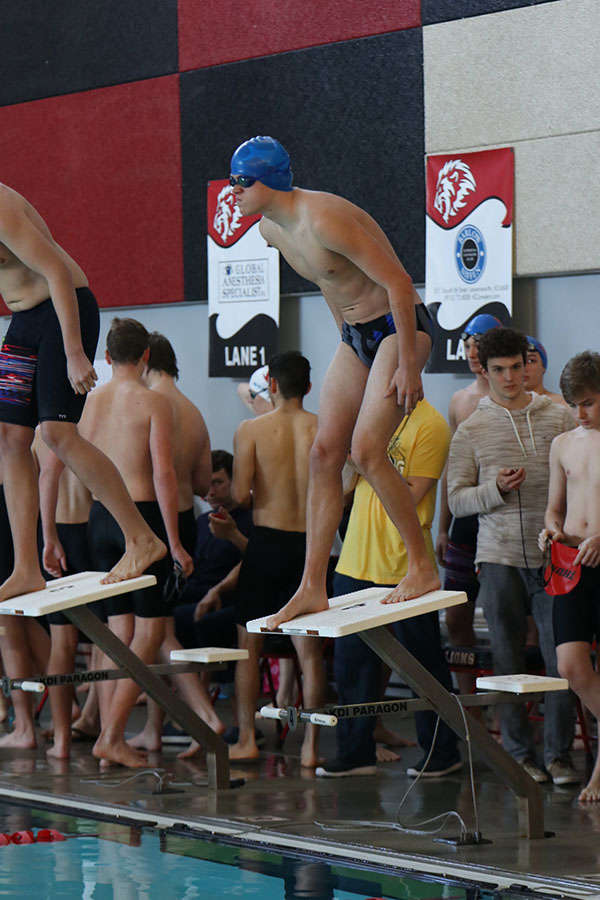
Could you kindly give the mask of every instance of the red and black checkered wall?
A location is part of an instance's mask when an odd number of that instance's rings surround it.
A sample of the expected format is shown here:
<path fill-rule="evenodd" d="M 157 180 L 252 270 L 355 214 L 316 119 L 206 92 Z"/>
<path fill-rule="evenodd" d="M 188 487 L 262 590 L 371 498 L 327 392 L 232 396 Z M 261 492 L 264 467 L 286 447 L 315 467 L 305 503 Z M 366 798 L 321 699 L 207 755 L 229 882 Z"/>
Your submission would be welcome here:
<path fill-rule="evenodd" d="M 0 34 L 0 180 L 26 195 L 46 218 L 54 234 L 84 268 L 103 307 L 206 299 L 206 182 L 227 175 L 231 153 L 240 142 L 260 132 L 277 136 L 291 152 L 296 185 L 343 194 L 372 213 L 385 229 L 415 282 L 424 281 L 424 222 L 423 25 L 532 5 L 532 0 L 382 0 L 372 5 L 360 0 L 148 0 L 53 0 L 3 0 Z M 282 274 L 283 293 L 312 289 L 286 266 Z"/>

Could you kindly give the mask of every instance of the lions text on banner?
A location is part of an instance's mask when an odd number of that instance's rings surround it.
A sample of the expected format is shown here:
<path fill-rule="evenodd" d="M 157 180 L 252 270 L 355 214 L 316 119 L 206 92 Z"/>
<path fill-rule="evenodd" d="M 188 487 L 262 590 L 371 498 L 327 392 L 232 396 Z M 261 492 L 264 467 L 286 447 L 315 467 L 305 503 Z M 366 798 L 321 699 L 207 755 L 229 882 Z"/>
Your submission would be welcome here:
<path fill-rule="evenodd" d="M 258 367 L 266 364 L 270 356 L 276 351 L 279 320 L 279 252 L 268 246 L 259 231 L 260 216 L 241 216 L 229 181 L 219 180 L 208 183 L 208 234 L 207 238 L 209 321 L 209 376 L 247 377 Z"/>
<path fill-rule="evenodd" d="M 467 322 L 480 313 L 490 313 L 506 324 L 510 324 L 512 309 L 512 236 L 514 177 L 514 155 L 511 147 L 480 152 L 433 156 L 427 157 L 426 258 L 426 304 L 436 323 L 436 337 L 428 368 L 429 372 L 468 372 L 461 335 Z"/>

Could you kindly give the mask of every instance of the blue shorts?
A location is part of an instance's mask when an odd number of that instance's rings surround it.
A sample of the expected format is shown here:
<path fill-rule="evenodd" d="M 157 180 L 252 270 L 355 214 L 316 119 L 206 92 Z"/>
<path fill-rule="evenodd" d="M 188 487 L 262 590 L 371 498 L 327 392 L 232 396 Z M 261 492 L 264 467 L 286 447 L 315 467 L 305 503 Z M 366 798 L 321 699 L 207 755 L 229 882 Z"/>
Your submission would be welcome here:
<path fill-rule="evenodd" d="M 395 323 L 391 312 L 365 323 L 357 323 L 353 325 L 343 321 L 342 328 L 342 342 L 350 346 L 361 361 L 370 369 L 380 344 L 388 336 L 396 333 Z M 433 322 L 425 304 L 415 304 L 416 330 L 428 334 L 433 344 Z"/>
<path fill-rule="evenodd" d="M 60 325 L 52 301 L 48 299 L 31 309 L 13 313 L 0 353 L 0 422 L 35 428 L 38 423 L 45 420 L 78 423 L 83 410 L 86 394 L 76 394 L 67 377 L 67 365 Z M 76 292 L 78 303 L 82 344 L 88 359 L 93 363 L 99 334 L 99 311 L 94 295 L 88 288 L 78 288 Z"/>

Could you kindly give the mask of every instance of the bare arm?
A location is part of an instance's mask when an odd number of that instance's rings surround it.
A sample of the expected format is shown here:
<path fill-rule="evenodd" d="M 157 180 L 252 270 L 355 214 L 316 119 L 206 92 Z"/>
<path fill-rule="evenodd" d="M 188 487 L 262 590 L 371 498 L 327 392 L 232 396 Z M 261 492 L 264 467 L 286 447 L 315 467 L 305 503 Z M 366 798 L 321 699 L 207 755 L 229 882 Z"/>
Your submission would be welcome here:
<path fill-rule="evenodd" d="M 92 363 L 86 356 L 82 346 L 78 306 L 71 271 L 52 243 L 20 209 L 9 205 L 3 212 L 0 222 L 0 239 L 27 268 L 40 275 L 47 281 L 50 296 L 60 324 L 67 363 L 68 376 L 75 393 L 86 393 L 92 389 L 97 379 Z"/>
<path fill-rule="evenodd" d="M 203 599 L 199 601 L 194 612 L 194 621 L 198 621 L 205 614 L 215 609 L 220 609 L 222 604 L 222 594 L 230 592 L 236 588 L 241 565 L 241 561 L 232 569 L 224 579 L 208 591 Z"/>
<path fill-rule="evenodd" d="M 56 524 L 56 511 L 60 478 L 65 466 L 49 448 L 44 455 L 44 459 L 41 466 L 39 479 L 40 509 L 44 545 L 43 550 L 43 565 L 45 570 L 56 578 L 61 577 L 67 569 L 66 555 L 59 539 Z"/>
<path fill-rule="evenodd" d="M 255 442 L 252 435 L 252 420 L 241 422 L 236 431 L 234 437 L 234 457 L 232 487 L 231 493 L 236 504 L 243 507 L 249 506 L 252 498 L 252 489 L 255 473 Z"/>
<path fill-rule="evenodd" d="M 197 460 L 192 473 L 192 486 L 194 494 L 203 498 L 210 488 L 212 473 L 212 465 L 210 439 L 203 417 L 202 417 L 201 427 L 200 448 Z"/>
<path fill-rule="evenodd" d="M 538 544 L 543 553 L 547 541 L 563 541 L 565 537 L 563 530 L 566 513 L 566 476 L 560 461 L 559 441 L 557 437 L 552 442 L 549 459 L 550 474 L 547 505 L 544 520 L 545 528 L 539 533 Z"/>
<path fill-rule="evenodd" d="M 153 483 L 165 528 L 172 558 L 180 563 L 185 575 L 189 576 L 193 570 L 193 561 L 180 542 L 178 526 L 178 487 L 173 458 L 172 440 L 173 426 L 173 419 L 169 401 L 161 395 L 148 391 L 152 395 L 153 406 L 150 427 L 149 446 L 153 470 Z"/>

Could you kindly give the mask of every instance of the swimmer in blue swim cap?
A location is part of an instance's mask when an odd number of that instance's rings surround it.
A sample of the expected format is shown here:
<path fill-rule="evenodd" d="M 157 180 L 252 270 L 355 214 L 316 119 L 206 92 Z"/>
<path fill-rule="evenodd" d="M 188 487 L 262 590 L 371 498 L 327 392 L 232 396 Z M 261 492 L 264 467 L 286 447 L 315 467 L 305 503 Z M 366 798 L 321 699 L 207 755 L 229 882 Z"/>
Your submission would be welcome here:
<path fill-rule="evenodd" d="M 276 247 L 299 274 L 316 284 L 326 300 L 341 331 L 341 342 L 328 369 L 321 395 L 318 433 L 312 450 L 307 525 L 307 554 L 302 584 L 286 606 L 268 620 L 270 629 L 298 615 L 325 610 L 328 606 L 326 586 L 327 563 L 342 511 L 342 468 L 351 447 L 353 462 L 374 488 L 401 535 L 408 552 L 408 573 L 383 602 L 399 602 L 440 588 L 439 576 L 428 557 L 412 494 L 403 478 L 386 456 L 389 441 L 406 414 L 410 414 L 423 395 L 420 373 L 429 355 L 433 337 L 433 322 L 384 232 L 368 213 L 340 196 L 293 187 L 288 154 L 275 138 L 257 137 L 243 143 L 233 154 L 231 165 L 231 187 L 242 215 L 262 214 L 259 231 L 269 245 Z"/>
<path fill-rule="evenodd" d="M 250 187 L 257 181 L 275 190 L 288 192 L 292 190 L 292 179 L 293 175 L 289 155 L 280 142 L 273 138 L 266 136 L 258 136 L 246 141 L 237 148 L 231 160 L 231 170 L 230 183 L 234 188 L 238 183 L 243 187 Z"/>
<path fill-rule="evenodd" d="M 532 391 L 543 396 L 547 396 L 555 403 L 567 406 L 561 394 L 549 391 L 544 385 L 544 377 L 548 363 L 548 356 L 544 345 L 537 339 L 531 336 L 527 335 L 528 348 L 527 353 L 527 359 L 524 376 L 524 385 L 527 391 Z"/>

